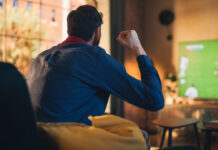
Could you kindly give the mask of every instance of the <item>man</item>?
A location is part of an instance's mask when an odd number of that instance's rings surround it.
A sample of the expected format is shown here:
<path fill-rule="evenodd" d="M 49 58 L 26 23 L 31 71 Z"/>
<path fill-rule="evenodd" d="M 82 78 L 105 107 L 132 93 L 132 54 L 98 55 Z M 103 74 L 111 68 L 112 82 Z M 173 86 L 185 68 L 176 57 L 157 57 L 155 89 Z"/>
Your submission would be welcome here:
<path fill-rule="evenodd" d="M 105 51 L 105 50 L 97 46 L 100 40 L 102 19 L 100 13 L 93 7 L 88 5 L 84 5 L 75 10 L 70 12 L 67 19 L 68 23 L 68 31 L 69 37 L 63 42 L 57 46 L 43 52 L 34 60 L 29 71 L 27 80 L 31 96 L 38 120 L 46 122 L 77 122 L 92 125 L 88 118 L 89 115 L 96 116 L 103 115 L 108 101 L 109 94 L 112 94 L 130 103 L 142 108 L 155 111 L 160 109 L 164 106 L 164 102 L 162 94 L 161 83 L 157 72 L 153 66 L 140 43 L 136 32 L 131 30 L 121 32 L 117 39 L 121 45 L 134 52 L 137 58 L 142 77 L 142 81 L 137 80 L 126 73 L 125 68 L 109 55 Z"/>
<path fill-rule="evenodd" d="M 185 72 L 188 66 L 189 60 L 187 56 L 183 56 L 181 57 L 180 66 L 180 70 L 179 77 L 185 77 Z"/>
<path fill-rule="evenodd" d="M 189 98 L 197 98 L 198 97 L 198 93 L 197 89 L 196 89 L 194 84 L 192 84 L 191 87 L 190 87 L 186 90 L 185 95 L 186 96 Z"/>
<path fill-rule="evenodd" d="M 215 70 L 214 75 L 216 75 L 217 77 L 218 73 L 218 69 L 216 69 L 216 72 Z"/>

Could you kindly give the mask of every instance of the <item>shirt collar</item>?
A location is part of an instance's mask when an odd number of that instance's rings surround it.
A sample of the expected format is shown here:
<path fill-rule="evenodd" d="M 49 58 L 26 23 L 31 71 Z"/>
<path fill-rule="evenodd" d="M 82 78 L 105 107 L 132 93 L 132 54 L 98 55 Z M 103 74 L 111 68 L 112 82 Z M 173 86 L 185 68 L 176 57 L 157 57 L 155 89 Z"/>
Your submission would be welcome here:
<path fill-rule="evenodd" d="M 88 43 L 86 41 L 79 37 L 73 36 L 69 36 L 66 38 L 67 39 L 62 42 L 57 45 L 62 45 L 76 43 Z"/>

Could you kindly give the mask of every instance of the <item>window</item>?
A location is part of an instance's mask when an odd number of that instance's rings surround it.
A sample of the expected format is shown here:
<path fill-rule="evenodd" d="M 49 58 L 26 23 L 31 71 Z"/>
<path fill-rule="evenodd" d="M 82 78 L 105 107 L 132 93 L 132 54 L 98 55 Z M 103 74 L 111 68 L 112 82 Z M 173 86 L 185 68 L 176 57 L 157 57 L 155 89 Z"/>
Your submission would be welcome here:
<path fill-rule="evenodd" d="M 0 7 L 4 6 L 3 5 L 3 0 L 0 0 Z"/>
<path fill-rule="evenodd" d="M 40 18 L 43 19 L 44 15 L 44 11 L 43 6 L 40 6 Z"/>
<path fill-rule="evenodd" d="M 0 57 L 0 61 L 7 62 L 14 64 L 23 75 L 27 75 L 28 70 L 31 63 L 34 58 L 42 51 L 48 49 L 62 41 L 63 31 L 66 32 L 61 26 L 63 22 L 65 23 L 67 19 L 63 19 L 61 14 L 66 11 L 66 17 L 69 10 L 68 7 L 63 7 L 64 0 L 55 0 L 55 5 L 52 0 L 47 1 L 45 0 L 0 0 Z M 72 4 L 76 4 L 80 0 L 72 0 Z M 3 5 L 6 11 L 2 11 Z M 52 25 L 46 23 L 48 21 L 52 23 Z M 7 20 L 7 28 L 5 26 Z M 25 16 L 23 10 L 25 10 Z"/>
<path fill-rule="evenodd" d="M 56 10 L 52 9 L 52 15 L 51 13 L 52 18 L 52 22 L 55 22 L 55 11 Z"/>
<path fill-rule="evenodd" d="M 13 0 L 13 7 L 18 7 L 18 0 Z"/>
<path fill-rule="evenodd" d="M 31 5 L 33 4 L 29 1 L 28 0 L 26 10 L 29 11 L 31 10 Z"/>

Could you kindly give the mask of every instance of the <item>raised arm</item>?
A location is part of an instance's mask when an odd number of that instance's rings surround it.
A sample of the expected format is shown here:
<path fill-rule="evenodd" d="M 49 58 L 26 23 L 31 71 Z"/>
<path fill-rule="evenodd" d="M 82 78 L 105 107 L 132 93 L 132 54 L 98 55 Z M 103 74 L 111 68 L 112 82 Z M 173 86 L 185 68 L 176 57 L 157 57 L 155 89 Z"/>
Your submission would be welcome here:
<path fill-rule="evenodd" d="M 117 38 L 117 41 L 123 46 L 134 53 L 136 56 L 137 57 L 141 55 L 147 55 L 142 46 L 140 42 L 137 34 L 135 30 L 125 30 L 127 31 L 122 31 Z"/>
<path fill-rule="evenodd" d="M 121 32 L 117 39 L 120 43 L 122 45 L 128 49 L 134 52 L 140 69 L 141 75 L 141 81 L 134 78 L 128 75 L 123 65 L 122 65 L 110 56 L 105 53 L 102 53 L 99 58 L 98 68 L 97 71 L 99 80 L 99 86 L 104 89 L 126 101 L 139 107 L 150 110 L 156 111 L 164 107 L 164 101 L 162 93 L 161 83 L 158 74 L 156 70 L 153 66 L 142 46 L 139 40 L 136 31 L 131 30 Z"/>

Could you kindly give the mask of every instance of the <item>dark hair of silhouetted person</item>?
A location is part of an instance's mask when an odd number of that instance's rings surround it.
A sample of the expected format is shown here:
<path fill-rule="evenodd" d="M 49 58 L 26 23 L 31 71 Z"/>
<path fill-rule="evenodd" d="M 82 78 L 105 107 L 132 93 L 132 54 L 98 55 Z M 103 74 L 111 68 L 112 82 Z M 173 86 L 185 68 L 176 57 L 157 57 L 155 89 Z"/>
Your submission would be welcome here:
<path fill-rule="evenodd" d="M 29 96 L 27 87 L 25 81 L 23 77 L 17 70 L 13 65 L 6 63 L 0 63 L 0 118 L 1 122 L 0 127 L 0 149 L 5 150 L 40 150 L 39 141 L 37 131 L 36 123 Z"/>
<path fill-rule="evenodd" d="M 86 41 L 89 41 L 91 38 L 96 29 L 101 26 L 102 22 L 102 17 L 101 13 L 99 13 L 95 7 L 88 5 L 84 5 L 79 7 L 75 10 L 71 11 L 68 15 L 67 19 L 68 31 L 68 35 L 72 36 L 76 36 L 81 38 Z"/>

